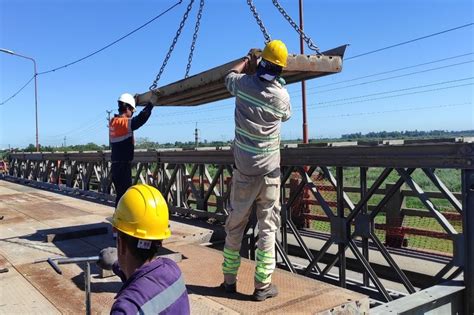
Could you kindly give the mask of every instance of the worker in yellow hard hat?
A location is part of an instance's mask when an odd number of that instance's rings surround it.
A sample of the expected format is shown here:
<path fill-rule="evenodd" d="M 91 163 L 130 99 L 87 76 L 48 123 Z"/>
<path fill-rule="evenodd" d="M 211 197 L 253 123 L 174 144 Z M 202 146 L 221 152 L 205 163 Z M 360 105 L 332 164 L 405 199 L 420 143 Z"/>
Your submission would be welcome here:
<path fill-rule="evenodd" d="M 233 150 L 235 165 L 232 180 L 232 189 L 230 199 L 230 212 L 225 226 L 226 236 L 222 268 L 224 276 L 223 288 L 229 293 L 236 292 L 237 275 L 240 264 L 240 250 L 244 231 L 249 219 L 252 204 L 256 202 L 256 213 L 258 220 L 259 237 L 256 252 L 255 289 L 253 296 L 255 300 L 262 301 L 278 294 L 277 288 L 270 280 L 275 267 L 275 234 L 280 226 L 280 134 L 281 122 L 289 119 L 291 115 L 291 106 L 289 94 L 284 86 L 285 82 L 281 76 L 283 68 L 287 66 L 288 50 L 281 40 L 272 40 L 265 46 L 259 62 L 253 53 L 247 56 L 230 70 L 225 79 L 225 84 L 230 93 L 235 96 L 235 136 Z M 241 73 L 256 66 L 256 73 L 250 75 Z"/>
<path fill-rule="evenodd" d="M 124 283 L 116 297 L 110 314 L 189 314 L 190 310 L 187 292 L 181 271 L 175 262 L 167 258 L 157 258 L 158 249 L 162 246 L 162 241 L 170 237 L 171 233 L 169 226 L 169 214 L 166 202 L 160 192 L 153 186 L 139 184 L 131 187 L 127 190 L 120 200 L 111 221 L 114 229 L 118 233 L 116 242 L 117 248 L 118 263 L 114 264 L 114 272 L 119 275 Z"/>

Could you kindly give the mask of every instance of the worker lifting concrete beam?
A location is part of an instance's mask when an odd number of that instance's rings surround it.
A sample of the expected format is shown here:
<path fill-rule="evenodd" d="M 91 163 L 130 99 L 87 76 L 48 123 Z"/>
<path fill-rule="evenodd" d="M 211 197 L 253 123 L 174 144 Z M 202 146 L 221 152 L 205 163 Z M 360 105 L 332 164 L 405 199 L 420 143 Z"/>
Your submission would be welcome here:
<path fill-rule="evenodd" d="M 200 105 L 233 97 L 227 90 L 224 84 L 224 79 L 229 70 L 243 58 L 239 58 L 228 63 L 184 79 L 142 94 L 137 95 L 137 105 L 143 105 L 149 102 L 156 106 L 193 106 Z M 283 69 L 282 78 L 289 84 L 324 76 L 340 72 L 342 69 L 343 58 L 347 45 L 344 45 L 324 52 L 320 55 L 306 55 L 292 54 L 288 56 L 288 66 Z M 261 54 L 261 50 L 258 49 L 253 52 L 258 55 Z M 247 71 L 246 74 L 253 74 L 255 69 Z"/>

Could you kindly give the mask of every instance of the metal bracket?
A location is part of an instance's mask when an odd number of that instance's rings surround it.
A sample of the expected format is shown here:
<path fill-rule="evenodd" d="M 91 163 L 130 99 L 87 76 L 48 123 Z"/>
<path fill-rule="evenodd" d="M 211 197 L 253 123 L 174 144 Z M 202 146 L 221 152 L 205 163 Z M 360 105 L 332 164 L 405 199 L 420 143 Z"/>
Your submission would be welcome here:
<path fill-rule="evenodd" d="M 331 228 L 331 235 L 334 241 L 334 243 L 339 244 L 346 244 L 348 241 L 347 224 L 347 220 L 348 219 L 339 217 L 333 216 L 330 218 Z"/>
<path fill-rule="evenodd" d="M 463 234 L 455 234 L 457 235 L 453 235 L 453 265 L 456 266 L 460 267 L 464 266 L 465 260 L 464 245 L 465 247 L 465 238 Z"/>
<path fill-rule="evenodd" d="M 370 238 L 370 232 L 371 224 L 370 215 L 366 214 L 359 214 L 355 219 L 355 228 L 354 235 L 366 238 Z"/>

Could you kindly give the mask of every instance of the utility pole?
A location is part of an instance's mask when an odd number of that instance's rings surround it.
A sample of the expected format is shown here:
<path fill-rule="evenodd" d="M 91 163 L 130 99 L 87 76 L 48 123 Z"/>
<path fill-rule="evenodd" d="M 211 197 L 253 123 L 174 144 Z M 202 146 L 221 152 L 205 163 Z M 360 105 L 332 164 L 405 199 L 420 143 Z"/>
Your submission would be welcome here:
<path fill-rule="evenodd" d="M 199 142 L 199 129 L 197 127 L 197 121 L 196 123 L 194 135 L 195 137 L 195 146 L 197 149 Z"/>
<path fill-rule="evenodd" d="M 110 122 L 111 118 L 110 118 L 112 111 L 110 110 L 106 110 L 107 115 L 107 119 L 106 117 L 108 123 L 107 124 L 107 129 L 109 128 L 110 124 Z M 110 144 L 109 142 L 109 149 L 111 149 Z"/>
<path fill-rule="evenodd" d="M 110 122 L 110 118 L 112 111 L 110 110 L 106 110 L 106 112 L 108 116 L 107 119 L 106 117 L 108 123 L 107 124 L 107 128 L 109 128 Z"/>
<path fill-rule="evenodd" d="M 63 146 L 65 149 L 66 145 L 66 137 L 65 135 L 64 140 Z"/>
<path fill-rule="evenodd" d="M 308 129 L 307 120 L 306 99 L 306 89 L 305 80 L 301 81 L 302 95 L 302 102 L 303 124 L 303 143 L 308 143 Z M 302 32 L 303 30 L 303 0 L 299 0 L 299 12 L 300 28 Z M 304 55 L 304 40 L 302 35 L 300 35 L 300 53 Z"/>
<path fill-rule="evenodd" d="M 26 56 L 19 54 L 7 49 L 0 48 L 0 52 L 2 52 L 16 56 L 26 59 L 27 59 L 33 62 L 34 70 L 34 80 L 35 102 L 35 116 L 36 136 L 35 134 L 36 142 L 36 152 L 40 152 L 39 137 L 38 119 L 38 115 L 37 86 L 37 75 L 38 77 L 36 62 L 34 58 Z"/>

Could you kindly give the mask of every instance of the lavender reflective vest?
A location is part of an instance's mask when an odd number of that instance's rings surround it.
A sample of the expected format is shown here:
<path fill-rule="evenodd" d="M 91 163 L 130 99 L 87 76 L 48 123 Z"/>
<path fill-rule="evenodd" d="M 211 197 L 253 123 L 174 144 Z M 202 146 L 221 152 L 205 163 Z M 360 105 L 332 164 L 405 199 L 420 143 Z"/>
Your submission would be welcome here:
<path fill-rule="evenodd" d="M 184 280 L 181 271 L 175 262 L 167 258 L 158 258 L 136 270 L 129 279 L 125 281 L 122 287 L 116 296 L 110 314 L 190 314 L 190 306 Z M 123 279 L 123 273 L 115 264 L 114 272 Z"/>

